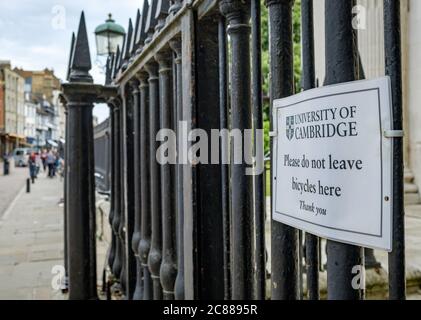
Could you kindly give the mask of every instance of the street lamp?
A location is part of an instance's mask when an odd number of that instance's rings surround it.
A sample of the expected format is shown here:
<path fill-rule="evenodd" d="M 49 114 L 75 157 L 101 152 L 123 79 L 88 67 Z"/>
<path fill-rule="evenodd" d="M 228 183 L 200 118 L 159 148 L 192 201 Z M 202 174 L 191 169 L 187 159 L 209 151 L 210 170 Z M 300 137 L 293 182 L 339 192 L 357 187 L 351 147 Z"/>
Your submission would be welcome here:
<path fill-rule="evenodd" d="M 109 18 L 105 21 L 105 23 L 98 26 L 95 31 L 97 50 L 97 56 L 109 56 L 116 53 L 118 45 L 121 48 L 123 44 L 125 33 L 125 31 L 123 27 L 115 23 L 113 19 L 111 14 L 109 14 Z"/>

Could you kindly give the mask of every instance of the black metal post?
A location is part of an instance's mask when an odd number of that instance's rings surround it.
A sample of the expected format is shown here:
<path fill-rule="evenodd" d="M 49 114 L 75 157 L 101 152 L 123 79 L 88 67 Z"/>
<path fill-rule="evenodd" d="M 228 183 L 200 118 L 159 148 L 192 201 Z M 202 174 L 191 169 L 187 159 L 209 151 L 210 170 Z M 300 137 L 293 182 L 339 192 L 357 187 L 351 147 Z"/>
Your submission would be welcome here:
<path fill-rule="evenodd" d="M 71 65 L 70 82 L 64 89 L 68 107 L 69 133 L 69 150 L 73 151 L 68 155 L 69 169 L 69 195 L 68 222 L 69 276 L 69 298 L 78 300 L 83 299 L 96 299 L 96 265 L 93 271 L 92 255 L 95 250 L 95 243 L 91 243 L 95 236 L 91 234 L 95 216 L 92 210 L 92 183 L 94 176 L 92 165 L 93 161 L 93 131 L 92 112 L 93 104 L 88 97 L 78 92 L 78 86 L 93 82 L 89 72 L 91 65 L 85 20 L 83 12 L 81 18 Z"/>
<path fill-rule="evenodd" d="M 68 117 L 68 110 L 66 104 L 65 109 L 65 151 L 64 160 L 65 158 L 64 167 L 64 217 L 63 221 L 64 229 L 64 257 L 65 271 L 65 275 L 62 292 L 67 292 L 69 284 L 68 283 L 68 272 L 69 266 L 68 259 L 69 261 L 68 239 L 68 235 L 67 237 L 68 232 L 67 228 L 68 224 L 68 210 L 69 206 L 68 203 L 69 199 L 68 188 L 68 157 L 69 153 L 68 146 L 68 122 L 69 124 Z M 73 33 L 73 39 L 72 44 L 73 42 L 72 48 L 75 40 Z"/>
<path fill-rule="evenodd" d="M 230 219 L 229 196 L 230 191 L 229 186 L 229 169 L 228 165 L 223 163 L 223 159 L 227 158 L 229 151 L 229 146 L 221 145 L 220 149 L 221 181 L 221 196 L 222 206 L 223 228 L 223 240 L 224 262 L 224 299 L 228 301 L 231 297 L 231 284 L 230 261 Z M 219 110 L 220 130 L 228 129 L 228 73 L 227 50 L 227 42 L 226 23 L 225 18 L 221 15 L 218 27 L 219 57 Z"/>
<path fill-rule="evenodd" d="M 232 274 L 232 299 L 251 299 L 253 287 L 253 271 L 251 258 L 252 242 L 253 203 L 252 199 L 253 189 L 253 181 L 251 176 L 245 175 L 248 167 L 243 158 L 242 164 L 231 163 L 231 182 L 234 187 L 231 190 L 232 222 L 231 226 L 232 238 L 232 261 L 231 266 Z M 240 129 L 244 134 L 244 129 L 252 129 L 251 103 L 250 42 L 250 5 L 241 0 L 221 0 L 220 5 L 220 10 L 227 19 L 231 45 L 231 59 L 232 63 L 230 79 L 231 85 L 231 107 L 232 129 Z M 243 154 L 252 154 L 247 152 L 245 143 L 243 147 Z M 232 152 L 238 152 L 238 146 Z M 235 158 L 233 153 L 231 159 Z"/>
<path fill-rule="evenodd" d="M 68 154 L 69 156 L 68 141 L 69 137 L 68 134 L 69 130 L 68 111 L 66 100 L 61 98 L 62 102 L 65 108 L 65 134 L 64 157 L 65 161 L 64 162 L 64 197 L 64 215 L 63 219 L 64 231 L 64 255 L 65 275 L 63 283 L 62 292 L 67 294 L 69 285 L 68 282 L 68 272 L 69 266 L 68 259 L 69 261 L 68 246 L 68 232 L 67 228 L 68 224 L 68 210 L 69 206 L 68 203 L 69 199 L 68 188 Z M 73 56 L 76 39 L 75 33 L 72 31 L 71 43 L 66 80 L 69 81 L 70 76 L 70 72 Z M 39 140 L 37 145 L 39 148 Z"/>
<path fill-rule="evenodd" d="M 302 27 L 302 45 L 303 77 L 303 90 L 309 90 L 315 88 L 315 73 L 314 50 L 314 31 L 313 8 L 313 0 L 302 0 L 301 5 Z M 317 237 L 309 233 L 306 233 L 305 238 L 305 256 L 307 281 L 308 299 L 311 300 L 319 300 L 320 297 L 319 292 L 319 251 L 318 246 L 319 242 Z"/>
<path fill-rule="evenodd" d="M 273 100 L 293 95 L 294 93 L 293 56 L 292 21 L 292 12 L 293 0 L 266 0 L 269 11 L 270 37 L 271 82 L 270 86 L 271 102 L 271 109 L 270 114 L 272 115 Z M 298 233 L 296 229 L 272 220 L 271 231 L 271 262 L 272 296 L 272 300 L 295 300 L 299 298 L 298 275 L 299 271 L 298 267 Z M 271 131 L 273 124 L 271 121 Z M 273 150 L 272 145 L 271 141 L 271 150 Z"/>
<path fill-rule="evenodd" d="M 325 5 L 326 35 L 326 85 L 356 80 L 356 75 L 354 31 L 352 27 L 352 14 L 353 0 L 326 0 Z M 349 300 L 360 299 L 361 295 L 361 288 L 352 288 L 352 280 L 355 275 L 351 270 L 356 266 L 363 265 L 363 253 L 362 248 L 346 244 L 332 241 L 327 241 L 328 298 L 332 300 Z"/>
<path fill-rule="evenodd" d="M 131 82 L 131 86 L 133 103 L 133 121 L 134 143 L 134 229 L 131 244 L 136 260 L 136 285 L 132 300 L 142 300 L 143 293 L 142 270 L 139 252 L 139 245 L 141 237 L 140 231 L 141 229 L 141 203 L 143 200 L 141 196 L 141 184 L 140 165 L 141 167 L 140 161 L 141 157 L 140 150 L 140 120 L 140 110 L 139 83 L 137 80 Z"/>
<path fill-rule="evenodd" d="M 176 206 L 176 219 L 177 263 L 177 274 L 175 283 L 174 294 L 176 300 L 184 300 L 184 250 L 183 241 L 184 219 L 183 196 L 183 166 L 179 162 L 180 157 L 177 157 L 176 174 L 176 200 L 175 198 Z M 170 42 L 171 49 L 174 51 L 175 59 L 174 57 L 175 71 L 174 79 L 175 113 L 174 125 L 178 136 L 179 133 L 178 122 L 183 120 L 182 115 L 182 79 L 181 56 L 181 39 L 175 39 Z M 170 7 L 174 10 L 178 10 L 177 7 Z"/>
<path fill-rule="evenodd" d="M 198 281 L 197 288 L 197 299 L 220 300 L 225 296 L 223 271 L 224 265 L 223 236 L 222 196 L 221 192 L 214 192 L 221 189 L 222 181 L 221 167 L 219 164 L 219 155 L 215 153 L 208 155 L 208 159 L 204 159 L 202 152 L 197 160 L 194 154 L 192 163 L 196 170 L 195 183 L 196 223 L 194 227 L 196 228 L 197 257 L 196 264 Z M 214 134 L 212 130 L 220 127 L 220 116 L 219 93 L 219 51 L 218 44 L 220 15 L 214 14 L 202 18 L 195 31 L 197 51 L 196 49 L 195 67 L 197 72 L 196 81 L 196 109 L 193 118 L 197 128 L 210 137 Z M 205 141 L 199 133 L 199 137 L 195 136 L 195 142 L 205 142 L 208 146 L 212 146 L 210 141 Z M 237 208 L 238 215 L 242 213 L 241 209 Z M 241 173 L 245 176 L 245 170 Z M 250 244 L 252 239 L 248 238 Z M 211 150 L 217 152 L 220 150 Z"/>
<path fill-rule="evenodd" d="M 392 251 L 389 255 L 389 299 L 394 300 L 404 300 L 406 296 L 405 257 L 405 234 L 403 190 L 403 139 L 393 139 L 393 232 Z M 400 0 L 384 0 L 385 49 L 386 65 L 386 75 L 390 76 L 392 89 L 393 115 L 393 130 L 403 130 L 402 117 L 402 73 L 401 40 L 400 7 Z"/>
<path fill-rule="evenodd" d="M 160 127 L 159 91 L 158 64 L 152 61 L 146 64 L 146 69 L 149 75 L 149 117 L 150 133 L 149 137 L 150 141 L 150 184 L 151 210 L 152 232 L 151 246 L 148 259 L 148 263 L 153 282 L 153 296 L 154 300 L 162 300 L 162 289 L 160 281 L 160 268 L 162 257 L 162 235 L 161 186 L 161 173 L 160 166 L 156 160 L 156 151 L 159 146 L 155 139 L 157 133 Z"/>
<path fill-rule="evenodd" d="M 252 71 L 253 115 L 255 133 L 254 138 L 254 153 L 263 167 L 264 158 L 263 151 L 264 147 L 263 134 L 260 136 L 256 134 L 257 130 L 263 131 L 263 105 L 262 82 L 262 67 L 261 44 L 261 13 L 260 0 L 251 0 L 251 7 L 252 35 Z M 265 203 L 264 180 L 264 175 L 265 171 L 263 169 L 262 173 L 255 172 L 254 182 L 255 190 L 254 211 L 255 237 L 255 241 L 252 252 L 253 254 L 254 278 L 253 298 L 259 300 L 265 299 L 266 276 L 265 259 Z"/>
<path fill-rule="evenodd" d="M 161 190 L 162 220 L 162 232 L 163 238 L 162 257 L 162 261 L 160 269 L 160 278 L 163 291 L 163 296 L 165 300 L 174 300 L 174 288 L 177 272 L 176 266 L 175 233 L 175 195 L 174 191 L 175 181 L 175 167 L 169 163 L 161 164 Z M 172 95 L 172 55 L 170 50 L 158 53 L 155 58 L 159 65 L 159 82 L 161 126 L 162 129 L 173 129 L 174 109 Z M 175 153 L 171 154 L 169 149 L 168 158 L 175 158 Z"/>

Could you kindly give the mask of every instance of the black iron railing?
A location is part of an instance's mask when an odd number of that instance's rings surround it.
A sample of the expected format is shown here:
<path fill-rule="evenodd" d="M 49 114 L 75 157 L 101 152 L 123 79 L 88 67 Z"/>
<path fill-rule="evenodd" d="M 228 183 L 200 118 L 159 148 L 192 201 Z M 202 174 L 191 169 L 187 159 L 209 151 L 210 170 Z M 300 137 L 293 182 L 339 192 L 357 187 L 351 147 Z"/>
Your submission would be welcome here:
<path fill-rule="evenodd" d="M 147 1 L 137 17 L 134 28 L 130 20 L 123 47 L 108 59 L 106 86 L 93 85 L 89 72 L 91 66 L 85 26 L 84 15 L 70 55 L 68 83 L 63 86 L 67 104 L 67 142 L 66 206 L 67 260 L 71 299 L 96 298 L 95 252 L 94 173 L 100 173 L 97 186 L 111 191 L 110 223 L 113 234 L 108 257 L 109 271 L 128 299 L 298 299 L 302 297 L 302 245 L 305 241 L 305 261 L 309 299 L 319 299 L 319 239 L 308 234 L 302 242 L 298 230 L 272 220 L 270 235 L 265 230 L 265 212 L 264 171 L 254 176 L 245 174 L 245 169 L 257 169 L 244 161 L 225 164 L 222 160 L 234 157 L 232 145 L 220 143 L 217 155 L 208 161 L 186 161 L 184 151 L 199 141 L 199 133 L 191 139 L 177 140 L 177 150 L 169 148 L 164 157 L 177 160 L 173 163 L 159 163 L 156 155 L 161 144 L 156 138 L 160 129 L 172 129 L 177 139 L 183 136 L 183 130 L 199 129 L 210 137 L 213 129 L 253 129 L 253 144 L 244 147 L 243 154 L 259 154 L 260 137 L 256 132 L 263 127 L 260 17 L 261 1 L 232 0 Z M 351 26 L 353 0 L 326 0 L 326 15 L 317 19 L 326 19 L 326 45 L 327 83 L 337 83 L 356 79 L 356 33 Z M 294 94 L 292 19 L 293 0 L 267 0 L 270 29 L 270 101 Z M 359 299 L 363 293 L 351 287 L 351 266 L 363 264 L 363 249 L 330 241 L 327 245 L 328 297 L 332 299 Z M 390 297 L 398 300 L 405 297 L 402 185 L 402 146 L 397 142 L 395 150 L 394 251 L 390 256 Z M 399 0 L 385 0 L 386 52 L 387 73 L 392 77 L 396 129 L 401 128 L 401 91 L 399 38 Z M 303 71 L 304 89 L 309 90 L 315 86 L 312 0 L 302 0 Z M 93 102 L 106 102 L 110 109 L 110 129 L 98 129 L 95 135 L 97 147 L 93 153 L 92 106 Z M 266 275 L 266 260 L 265 235 L 271 238 L 271 275 Z M 271 295 L 266 295 L 266 280 L 271 277 Z"/>

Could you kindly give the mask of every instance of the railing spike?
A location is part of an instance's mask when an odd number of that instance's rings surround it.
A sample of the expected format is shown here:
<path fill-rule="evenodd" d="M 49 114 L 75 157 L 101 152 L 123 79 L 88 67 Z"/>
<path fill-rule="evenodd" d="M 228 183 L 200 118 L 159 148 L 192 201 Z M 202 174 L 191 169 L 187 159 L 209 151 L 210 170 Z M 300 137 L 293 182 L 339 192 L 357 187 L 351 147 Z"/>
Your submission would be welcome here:
<path fill-rule="evenodd" d="M 151 0 L 151 4 L 149 8 L 148 14 L 145 27 L 145 32 L 147 36 L 145 40 L 145 44 L 151 43 L 157 21 L 155 17 L 155 14 L 157 10 L 157 6 L 158 4 L 157 0 Z"/>
<path fill-rule="evenodd" d="M 71 64 L 73 59 L 74 50 L 75 46 L 75 41 L 76 39 L 75 34 L 76 33 L 72 32 L 71 44 L 69 58 L 67 72 L 66 80 L 69 81 L 70 75 Z"/>
<path fill-rule="evenodd" d="M 145 29 L 148 16 L 149 9 L 149 5 L 148 1 L 144 1 L 141 15 L 141 19 L 139 25 L 139 29 L 136 35 L 136 41 L 137 49 L 136 54 L 140 53 L 143 47 L 144 42 L 146 38 L 147 34 Z"/>
<path fill-rule="evenodd" d="M 130 51 L 131 56 L 132 54 L 132 58 L 136 51 L 137 47 L 136 37 L 137 35 L 140 23 L 141 15 L 139 8 L 137 11 L 135 26 L 131 40 Z"/>
<path fill-rule="evenodd" d="M 174 0 L 170 2 L 172 3 L 169 9 L 169 13 L 172 14 L 174 14 L 179 11 L 182 7 L 182 5 L 183 1 L 181 0 Z"/>
<path fill-rule="evenodd" d="M 115 78 L 117 74 L 117 72 L 119 68 L 120 51 L 120 47 L 118 45 L 117 48 L 115 60 L 113 70 L 113 78 Z"/>
<path fill-rule="evenodd" d="M 155 28 L 155 31 L 159 31 L 163 28 L 165 24 L 165 20 L 168 15 L 169 7 L 170 9 L 170 4 L 169 0 L 157 0 L 157 9 L 155 15 L 155 19 L 157 20 L 157 24 Z"/>
<path fill-rule="evenodd" d="M 130 17 L 125 42 L 124 40 L 124 44 L 122 52 L 121 63 L 121 67 L 123 70 L 123 71 L 127 68 L 130 56 L 130 48 L 131 40 L 133 33 L 133 27 L 132 20 Z"/>
<path fill-rule="evenodd" d="M 122 65 L 124 52 L 124 47 L 125 49 L 126 43 L 125 45 L 127 38 L 127 33 L 124 37 L 122 48 L 120 50 L 120 54 L 119 56 L 117 68 L 120 69 Z"/>
<path fill-rule="evenodd" d="M 87 82 L 93 82 L 92 78 L 89 73 L 92 67 L 87 33 L 84 12 L 82 11 L 76 40 L 70 69 L 71 69 L 69 80 Z"/>

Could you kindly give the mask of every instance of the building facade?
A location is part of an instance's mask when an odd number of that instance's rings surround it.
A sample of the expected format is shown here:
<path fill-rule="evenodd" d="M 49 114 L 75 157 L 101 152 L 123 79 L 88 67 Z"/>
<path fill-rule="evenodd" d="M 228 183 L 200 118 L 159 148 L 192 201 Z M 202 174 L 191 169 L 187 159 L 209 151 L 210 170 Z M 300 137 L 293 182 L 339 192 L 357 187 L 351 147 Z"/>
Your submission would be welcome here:
<path fill-rule="evenodd" d="M 56 122 L 57 132 L 57 139 L 59 140 L 63 140 L 63 142 L 65 137 L 66 119 L 66 111 L 64 105 L 61 101 L 60 97 L 61 91 L 57 90 L 53 90 L 53 105 L 55 106 L 56 112 Z"/>
<path fill-rule="evenodd" d="M 15 148 L 26 144 L 24 132 L 25 126 L 24 88 L 25 82 L 24 78 L 12 70 L 10 61 L 2 61 L 0 64 L 0 75 L 2 90 L 3 122 L 4 124 L 1 135 L 2 151 L 8 153 L 12 152 Z"/>
<path fill-rule="evenodd" d="M 36 116 L 37 104 L 32 101 L 29 92 L 25 92 L 25 133 L 26 139 L 29 144 L 34 144 L 34 143 L 36 139 Z"/>
<path fill-rule="evenodd" d="M 38 147 L 55 146 L 61 136 L 60 129 L 60 102 L 58 98 L 61 87 L 61 81 L 54 74 L 54 70 L 45 69 L 41 71 L 32 71 L 15 68 L 14 71 L 24 77 L 25 81 L 25 88 L 27 99 L 26 107 L 29 114 L 34 115 L 33 119 L 27 119 L 28 131 L 33 136 L 28 136 L 28 140 L 33 145 Z"/>
<path fill-rule="evenodd" d="M 47 68 L 41 71 L 31 71 L 15 68 L 14 71 L 19 74 L 25 78 L 26 84 L 31 86 L 32 98 L 35 100 L 46 100 L 52 104 L 54 97 L 54 91 L 60 90 L 61 86 L 61 80 L 54 75 L 54 71 Z"/>

